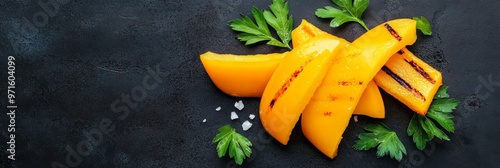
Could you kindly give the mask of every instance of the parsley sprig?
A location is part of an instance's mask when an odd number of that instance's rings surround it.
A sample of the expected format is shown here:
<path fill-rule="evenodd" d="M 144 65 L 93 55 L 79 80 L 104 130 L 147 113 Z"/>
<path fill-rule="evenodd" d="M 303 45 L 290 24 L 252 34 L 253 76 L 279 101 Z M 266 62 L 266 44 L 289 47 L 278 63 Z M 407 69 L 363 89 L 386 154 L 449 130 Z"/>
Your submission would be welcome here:
<path fill-rule="evenodd" d="M 258 42 L 264 41 L 268 41 L 267 44 L 269 45 L 291 49 L 290 43 L 291 39 L 291 33 L 293 24 L 293 20 L 292 16 L 289 16 L 289 4 L 283 0 L 273 0 L 273 3 L 269 7 L 271 11 L 265 10 L 261 10 L 256 7 L 252 7 L 252 15 L 255 20 L 255 23 L 247 16 L 242 15 L 242 18 L 232 20 L 228 24 L 232 29 L 241 33 L 236 36 L 241 41 L 245 42 L 245 45 L 249 45 L 254 44 Z M 281 40 L 277 40 L 271 33 L 268 24 L 277 31 L 275 32 Z"/>
<path fill-rule="evenodd" d="M 413 21 L 414 19 L 417 23 L 417 29 L 418 29 L 425 35 L 432 35 L 432 32 L 431 27 L 429 22 L 425 17 L 421 16 L 420 18 L 418 17 L 413 17 Z"/>
<path fill-rule="evenodd" d="M 458 106 L 460 102 L 456 99 L 450 98 L 447 92 L 449 86 L 441 86 L 435 96 L 433 101 L 430 106 L 426 116 L 422 116 L 415 113 L 411 120 L 407 130 L 408 135 L 413 137 L 413 140 L 419 150 L 423 150 L 426 146 L 427 142 L 431 141 L 435 137 L 439 138 L 439 139 L 448 141 L 450 140 L 444 131 L 439 128 L 433 121 L 435 121 L 445 130 L 450 133 L 454 133 L 454 125 L 452 111 Z"/>
<path fill-rule="evenodd" d="M 356 22 L 360 24 L 364 29 L 368 31 L 369 29 L 361 18 L 362 15 L 369 5 L 369 0 L 332 0 L 334 4 L 336 4 L 340 9 L 335 8 L 331 6 L 327 6 L 320 8 L 316 10 L 315 15 L 320 18 L 332 18 L 330 23 L 330 27 L 336 28 L 347 22 Z M 429 21 L 425 17 L 421 16 L 422 17 L 413 17 L 413 20 L 417 21 L 417 28 L 425 35 L 431 35 L 432 33 L 431 27 Z"/>
<path fill-rule="evenodd" d="M 217 147 L 217 151 L 219 158 L 225 156 L 228 151 L 229 157 L 234 159 L 234 160 L 238 165 L 242 164 L 244 159 L 249 158 L 252 153 L 251 148 L 252 144 L 247 138 L 240 134 L 236 132 L 234 128 L 229 125 L 225 125 L 219 128 L 219 132 L 213 140 L 213 144 L 218 142 Z"/>
<path fill-rule="evenodd" d="M 317 9 L 315 13 L 317 17 L 324 18 L 333 18 L 330 23 L 330 27 L 338 27 L 343 24 L 347 22 L 356 22 L 362 25 L 364 29 L 368 30 L 368 28 L 364 22 L 361 18 L 363 13 L 369 5 L 369 0 L 332 0 L 340 9 L 335 8 L 330 6 L 326 6 L 322 8 Z"/>
<path fill-rule="evenodd" d="M 363 133 L 358 136 L 359 139 L 355 141 L 354 149 L 359 150 L 368 150 L 377 147 L 377 156 L 382 157 L 389 154 L 391 158 L 395 158 L 396 160 L 401 161 L 403 155 L 406 155 L 406 150 L 404 146 L 400 140 L 395 132 L 380 122 L 379 124 L 368 124 L 363 128 L 371 133 Z"/>

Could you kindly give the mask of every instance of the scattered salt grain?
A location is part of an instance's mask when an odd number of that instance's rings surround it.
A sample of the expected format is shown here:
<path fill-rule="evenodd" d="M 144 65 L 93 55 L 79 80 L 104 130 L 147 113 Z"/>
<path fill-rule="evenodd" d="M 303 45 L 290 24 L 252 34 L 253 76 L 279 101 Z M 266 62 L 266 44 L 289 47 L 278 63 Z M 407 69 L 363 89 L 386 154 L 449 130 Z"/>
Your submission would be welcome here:
<path fill-rule="evenodd" d="M 252 127 L 252 123 L 250 123 L 247 119 L 245 122 L 244 121 L 242 125 L 243 131 L 246 131 Z"/>
<path fill-rule="evenodd" d="M 242 101 L 243 100 L 239 100 L 241 101 L 235 102 L 234 106 L 239 110 L 241 111 L 244 107 L 244 105 Z"/>
<path fill-rule="evenodd" d="M 358 116 L 354 116 L 354 118 L 353 116 L 354 122 L 358 122 Z"/>
<path fill-rule="evenodd" d="M 237 114 L 235 114 L 237 113 L 233 111 L 232 113 L 231 111 L 231 120 L 234 120 L 239 118 Z"/>
<path fill-rule="evenodd" d="M 214 110 L 219 111 L 221 110 L 221 109 L 220 105 L 219 107 L 218 107 Z"/>
<path fill-rule="evenodd" d="M 254 114 L 250 114 L 249 117 L 252 121 L 255 117 L 255 115 Z"/>
<path fill-rule="evenodd" d="M 207 122 L 206 121 L 206 119 L 203 119 L 203 123 Z"/>

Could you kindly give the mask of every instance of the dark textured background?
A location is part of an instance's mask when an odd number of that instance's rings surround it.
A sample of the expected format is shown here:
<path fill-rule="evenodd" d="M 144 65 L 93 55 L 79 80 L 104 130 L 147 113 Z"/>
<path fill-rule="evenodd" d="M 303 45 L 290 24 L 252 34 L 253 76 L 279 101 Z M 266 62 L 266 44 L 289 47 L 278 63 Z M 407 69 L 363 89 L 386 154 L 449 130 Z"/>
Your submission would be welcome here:
<path fill-rule="evenodd" d="M 199 54 L 209 50 L 222 53 L 250 54 L 285 51 L 263 45 L 245 46 L 235 39 L 235 33 L 225 24 L 230 20 L 238 17 L 241 13 L 249 15 L 251 7 L 267 8 L 272 0 L 249 1 L 233 0 L 185 1 L 176 0 L 110 1 L 72 0 L 61 6 L 46 24 L 34 27 L 33 31 L 23 31 L 23 17 L 31 22 L 33 16 L 44 10 L 33 0 L 5 0 L 0 3 L 0 74 L 2 94 L 0 122 L 1 137 L 0 146 L 0 167 L 15 165 L 19 167 L 48 167 L 57 162 L 66 165 L 67 146 L 76 151 L 78 143 L 88 141 L 84 133 L 97 130 L 102 120 L 111 119 L 114 129 L 80 159 L 79 167 L 221 167 L 234 165 L 228 158 L 219 159 L 216 154 L 215 145 L 210 143 L 220 126 L 228 123 L 241 132 L 241 124 L 249 113 L 258 114 L 258 99 L 242 99 L 247 107 L 240 113 L 240 119 L 235 121 L 229 120 L 229 112 L 235 110 L 232 104 L 239 99 L 226 96 L 212 84 L 199 61 Z M 244 167 L 318 167 L 332 166 L 347 167 L 493 167 L 499 165 L 500 117 L 499 110 L 500 86 L 493 86 L 488 90 L 479 78 L 491 79 L 500 83 L 500 32 L 500 2 L 482 0 L 433 1 L 429 0 L 383 1 L 373 0 L 363 16 L 370 28 L 387 20 L 401 17 L 426 16 L 432 23 L 434 34 L 428 38 L 420 35 L 418 42 L 409 48 L 427 62 L 442 71 L 445 84 L 450 86 L 449 93 L 462 103 L 455 112 L 456 132 L 450 135 L 451 142 L 434 141 L 425 153 L 419 152 L 406 134 L 406 126 L 413 114 L 409 109 L 383 92 L 388 117 L 382 121 L 396 131 L 410 154 L 400 163 L 387 157 L 377 158 L 374 151 L 354 151 L 351 146 L 365 123 L 373 120 L 366 117 L 359 117 L 360 122 L 350 124 L 341 143 L 338 156 L 333 161 L 321 154 L 303 136 L 300 129 L 295 129 L 288 146 L 281 145 L 264 132 L 257 116 L 253 128 L 241 134 L 251 138 L 254 145 L 252 158 L 244 163 Z M 357 24 L 348 24 L 338 29 L 328 28 L 328 21 L 316 18 L 313 14 L 315 9 L 333 4 L 327 0 L 302 1 L 289 0 L 296 27 L 301 19 L 306 19 L 322 29 L 351 41 L 365 31 Z M 6 66 L 8 54 L 16 56 L 16 90 L 18 107 L 16 118 L 16 162 L 6 159 L 7 126 L 6 105 Z M 157 64 L 161 70 L 161 83 L 154 89 L 146 92 L 145 99 L 137 104 L 123 120 L 119 119 L 120 113 L 112 112 L 111 103 L 141 86 L 149 66 L 154 69 Z M 215 112 L 216 106 L 222 106 L 222 112 Z"/>

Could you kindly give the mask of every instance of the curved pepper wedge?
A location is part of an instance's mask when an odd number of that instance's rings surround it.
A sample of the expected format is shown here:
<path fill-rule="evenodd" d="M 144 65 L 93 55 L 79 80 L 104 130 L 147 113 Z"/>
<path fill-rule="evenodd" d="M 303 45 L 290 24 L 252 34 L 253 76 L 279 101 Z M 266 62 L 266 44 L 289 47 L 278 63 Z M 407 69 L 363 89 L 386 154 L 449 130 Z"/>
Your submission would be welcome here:
<path fill-rule="evenodd" d="M 282 53 L 261 54 L 253 55 L 246 55 L 220 54 L 211 52 L 207 52 L 200 55 L 201 62 L 210 78 L 216 86 L 226 94 L 237 97 L 261 97 L 266 85 L 274 71 L 285 57 L 288 52 Z"/>
<path fill-rule="evenodd" d="M 393 54 L 407 45 L 413 44 L 416 40 L 416 21 L 409 19 L 397 19 L 382 24 L 370 30 L 357 39 L 343 50 L 342 54 L 334 58 L 330 68 L 327 73 L 328 78 L 324 79 L 302 114 L 302 130 L 307 139 L 317 148 L 328 157 L 333 158 L 337 155 L 338 146 L 342 138 L 343 133 L 347 127 L 353 111 L 367 85 Z"/>
<path fill-rule="evenodd" d="M 287 144 L 291 133 L 302 112 L 313 95 L 316 89 L 321 83 L 334 57 L 342 49 L 348 44 L 326 34 L 317 36 L 307 41 L 306 43 L 295 48 L 286 56 L 271 77 L 264 91 L 260 104 L 260 118 L 263 126 L 266 131 L 277 140 L 283 144 Z"/>
<path fill-rule="evenodd" d="M 425 116 L 432 101 L 434 96 L 442 84 L 442 76 L 440 72 L 429 65 L 411 53 L 408 49 L 404 48 L 397 53 L 393 55 L 390 59 L 374 78 L 375 83 L 388 93 L 406 105 L 411 109 L 420 115 Z"/>
<path fill-rule="evenodd" d="M 385 109 L 382 97 L 380 93 L 379 89 L 375 83 L 372 80 L 367 86 L 367 87 L 361 96 L 360 100 L 352 114 L 365 115 L 374 118 L 385 118 Z M 292 32 L 292 43 L 294 47 L 300 45 L 304 43 L 308 40 L 318 35 L 325 34 L 329 34 L 323 31 L 312 24 L 305 20 L 302 20 L 301 24 L 296 28 Z M 325 76 L 325 78 L 329 78 L 334 76 Z M 341 38 L 338 39 L 345 41 L 345 40 Z"/>

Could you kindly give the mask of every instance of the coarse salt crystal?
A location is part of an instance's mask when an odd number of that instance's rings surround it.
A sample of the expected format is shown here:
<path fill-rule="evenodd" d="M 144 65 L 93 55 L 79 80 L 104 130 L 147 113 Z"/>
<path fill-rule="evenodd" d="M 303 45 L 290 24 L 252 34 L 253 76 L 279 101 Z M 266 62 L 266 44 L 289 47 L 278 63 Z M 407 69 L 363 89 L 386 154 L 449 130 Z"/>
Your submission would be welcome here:
<path fill-rule="evenodd" d="M 207 122 L 206 121 L 206 119 L 203 119 L 203 123 Z"/>
<path fill-rule="evenodd" d="M 250 114 L 249 117 L 252 121 L 255 117 L 255 115 L 254 114 Z"/>
<path fill-rule="evenodd" d="M 218 107 L 214 110 L 219 111 L 221 110 L 221 109 L 220 105 L 219 107 Z"/>
<path fill-rule="evenodd" d="M 237 114 L 235 114 L 237 113 L 233 111 L 232 113 L 231 111 L 231 120 L 234 120 L 239 118 Z"/>
<path fill-rule="evenodd" d="M 237 101 L 239 102 L 235 102 L 234 106 L 239 110 L 241 111 L 244 107 L 244 105 L 242 101 L 242 100 Z"/>
<path fill-rule="evenodd" d="M 244 121 L 242 125 L 243 131 L 246 131 L 252 127 L 252 123 L 250 123 L 247 119 L 245 122 Z"/>
<path fill-rule="evenodd" d="M 358 116 L 354 116 L 354 118 L 353 116 L 354 122 L 358 122 Z"/>

